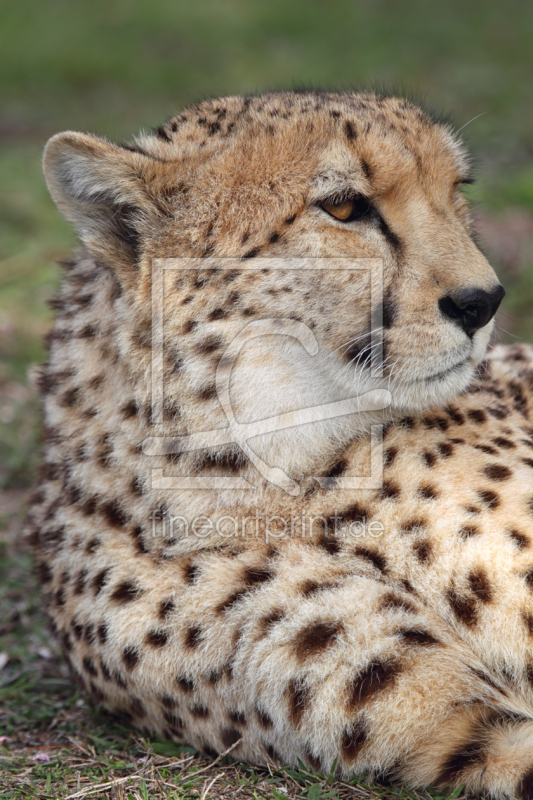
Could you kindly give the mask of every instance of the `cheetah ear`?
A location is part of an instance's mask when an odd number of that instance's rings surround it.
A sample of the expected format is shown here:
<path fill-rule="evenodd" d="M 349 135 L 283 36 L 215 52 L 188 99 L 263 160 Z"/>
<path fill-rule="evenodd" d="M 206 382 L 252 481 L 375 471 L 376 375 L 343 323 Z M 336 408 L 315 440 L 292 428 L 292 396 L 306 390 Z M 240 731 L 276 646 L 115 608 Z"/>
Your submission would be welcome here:
<path fill-rule="evenodd" d="M 43 167 L 50 194 L 65 217 L 73 223 L 82 241 L 88 249 L 109 266 L 115 266 L 125 279 L 132 274 L 140 259 L 143 230 L 155 222 L 156 209 L 149 196 L 148 185 L 154 170 L 154 161 L 146 155 L 120 147 L 100 138 L 73 132 L 65 132 L 51 137 L 44 150 Z"/>

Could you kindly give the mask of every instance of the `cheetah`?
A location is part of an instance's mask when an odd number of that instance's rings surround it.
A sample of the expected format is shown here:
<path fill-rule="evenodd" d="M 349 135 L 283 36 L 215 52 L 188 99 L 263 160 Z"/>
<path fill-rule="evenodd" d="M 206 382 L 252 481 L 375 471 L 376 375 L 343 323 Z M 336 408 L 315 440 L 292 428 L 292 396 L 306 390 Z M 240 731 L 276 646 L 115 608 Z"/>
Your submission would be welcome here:
<path fill-rule="evenodd" d="M 493 797 L 533 798 L 533 350 L 524 345 L 490 347 L 493 318 L 505 291 L 477 246 L 461 184 L 470 181 L 469 159 L 457 134 L 406 100 L 369 94 L 293 92 L 204 101 L 124 146 L 73 131 L 55 135 L 44 150 L 44 173 L 54 201 L 79 234 L 80 249 L 67 266 L 49 339 L 49 359 L 37 377 L 44 404 L 44 453 L 26 524 L 43 589 L 43 600 L 73 677 L 94 701 L 145 731 L 256 764 L 306 764 L 318 771 L 402 781 L 412 786 L 459 787 Z M 357 397 L 360 412 L 326 414 Z M 371 295 L 374 276 L 382 294 Z"/>

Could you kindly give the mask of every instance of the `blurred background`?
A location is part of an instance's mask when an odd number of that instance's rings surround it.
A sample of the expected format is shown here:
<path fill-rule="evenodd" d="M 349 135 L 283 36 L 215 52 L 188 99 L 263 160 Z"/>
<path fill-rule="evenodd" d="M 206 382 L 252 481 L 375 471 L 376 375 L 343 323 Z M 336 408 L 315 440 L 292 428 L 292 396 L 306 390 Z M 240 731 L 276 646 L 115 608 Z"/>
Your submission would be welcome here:
<path fill-rule="evenodd" d="M 473 149 L 478 182 L 466 192 L 475 205 L 481 239 L 508 293 L 498 320 L 504 340 L 533 340 L 533 4 L 525 0 L 449 0 L 440 3 L 423 0 L 194 0 L 2 0 L 0 6 L 0 526 L 4 525 L 4 571 L 0 599 L 10 603 L 0 615 L 0 634 L 10 637 L 29 610 L 29 559 L 13 545 L 38 454 L 39 408 L 29 378 L 36 364 L 45 359 L 42 340 L 52 318 L 46 302 L 55 292 L 61 272 L 56 263 L 76 244 L 73 233 L 59 215 L 47 193 L 39 164 L 47 137 L 63 129 L 90 131 L 123 142 L 143 128 L 153 128 L 184 106 L 208 96 L 296 87 L 338 88 L 383 87 L 418 98 L 453 120 Z M 9 639 L 5 648 L 11 664 L 16 664 L 21 642 Z M 39 650 L 37 632 L 32 652 Z"/>

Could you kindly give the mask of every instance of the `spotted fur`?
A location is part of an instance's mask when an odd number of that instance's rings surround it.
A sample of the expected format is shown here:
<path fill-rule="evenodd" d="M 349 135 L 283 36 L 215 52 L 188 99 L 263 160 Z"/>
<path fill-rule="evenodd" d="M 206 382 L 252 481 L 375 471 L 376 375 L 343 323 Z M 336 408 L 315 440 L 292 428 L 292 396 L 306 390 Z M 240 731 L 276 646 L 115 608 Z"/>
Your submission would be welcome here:
<path fill-rule="evenodd" d="M 83 134 L 59 134 L 46 147 L 45 172 L 52 196 L 79 233 L 82 248 L 65 273 L 50 339 L 50 356 L 39 377 L 45 412 L 43 458 L 27 524 L 52 625 L 75 679 L 95 700 L 140 729 L 188 741 L 211 755 L 226 751 L 253 763 L 305 763 L 325 773 L 387 775 L 414 785 L 460 786 L 485 795 L 533 797 L 533 400 L 533 351 L 525 346 L 495 347 L 483 362 L 493 323 L 467 333 L 443 311 L 442 299 L 474 286 L 491 293 L 498 281 L 472 239 L 471 222 L 458 184 L 468 177 L 468 159 L 454 134 L 405 100 L 367 95 L 289 94 L 207 101 L 180 114 L 125 148 Z M 269 465 L 282 466 L 299 489 L 293 496 L 265 481 L 238 445 L 187 453 L 176 446 L 177 436 L 225 426 L 214 373 L 232 339 L 248 324 L 265 318 L 290 319 L 315 332 L 327 355 L 319 364 L 306 357 L 299 343 L 256 342 L 243 350 L 232 387 L 235 415 L 246 421 L 345 397 L 347 392 L 392 389 L 392 407 L 357 419 L 346 418 L 287 429 L 253 445 Z M 384 377 L 371 377 L 369 277 L 312 269 L 316 257 L 382 259 Z M 166 391 L 159 418 L 150 390 L 152 327 L 151 300 L 152 258 L 203 257 L 201 268 L 164 273 L 162 356 Z M 384 423 L 384 475 L 381 489 L 345 489 L 341 478 L 369 474 L 371 422 Z M 372 215 L 342 224 L 320 207 L 322 201 L 351 193 L 372 202 Z M 180 477 L 245 479 L 257 489 L 172 489 L 164 481 Z M 306 269 L 275 269 L 268 259 L 291 256 L 309 261 Z M 165 435 L 165 446 L 157 455 L 144 455 L 144 440 Z M 192 535 L 184 536 L 183 521 L 197 521 Z M 229 517 L 246 523 L 233 530 Z"/>

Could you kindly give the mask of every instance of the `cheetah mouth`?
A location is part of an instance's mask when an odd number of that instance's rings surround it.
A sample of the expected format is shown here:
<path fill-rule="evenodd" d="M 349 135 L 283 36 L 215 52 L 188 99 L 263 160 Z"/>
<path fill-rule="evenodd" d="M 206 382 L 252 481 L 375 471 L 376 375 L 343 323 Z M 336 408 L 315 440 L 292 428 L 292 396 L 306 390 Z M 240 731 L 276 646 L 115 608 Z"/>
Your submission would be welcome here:
<path fill-rule="evenodd" d="M 418 379 L 417 378 L 417 382 L 423 383 L 432 382 L 436 382 L 445 379 L 449 377 L 453 374 L 459 372 L 462 368 L 466 366 L 469 360 L 470 359 L 466 358 L 446 369 L 423 377 Z"/>

